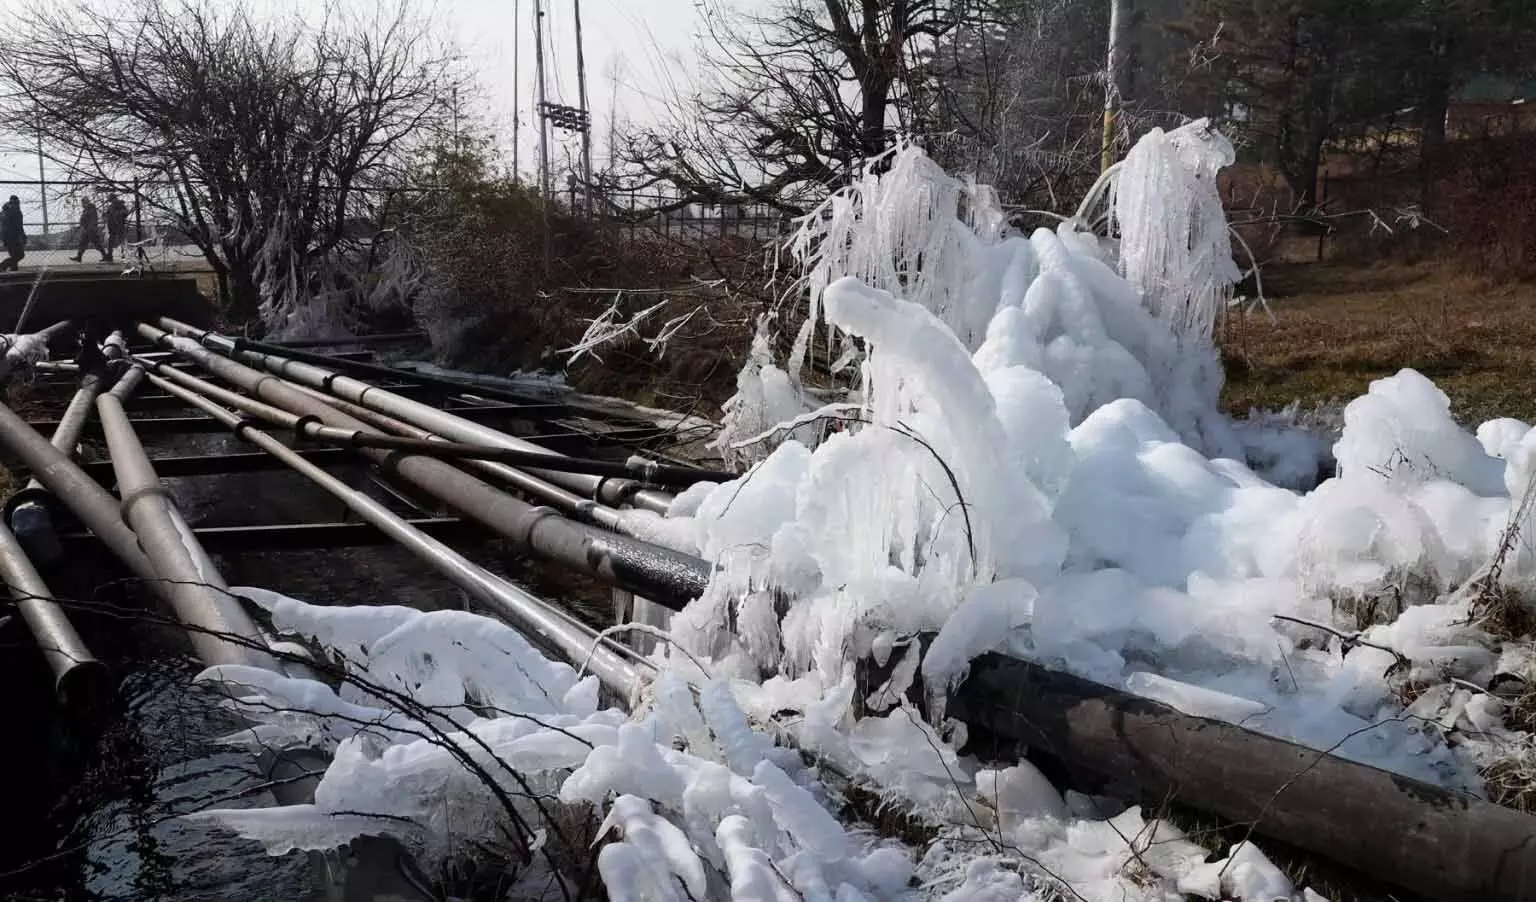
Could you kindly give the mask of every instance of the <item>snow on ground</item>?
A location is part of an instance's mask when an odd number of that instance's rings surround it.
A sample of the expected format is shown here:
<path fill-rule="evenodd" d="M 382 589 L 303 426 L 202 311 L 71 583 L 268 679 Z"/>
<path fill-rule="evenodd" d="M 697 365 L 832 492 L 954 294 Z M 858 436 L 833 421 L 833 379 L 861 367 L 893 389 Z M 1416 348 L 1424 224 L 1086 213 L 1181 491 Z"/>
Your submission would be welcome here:
<path fill-rule="evenodd" d="M 782 367 L 762 339 L 742 375 L 720 444 L 759 461 L 743 478 L 682 493 L 667 518 L 635 511 L 630 524 L 658 541 L 722 565 L 708 592 L 675 618 L 656 662 L 663 672 L 633 716 L 600 707 L 593 680 L 543 658 L 512 630 L 469 614 L 384 608 L 323 610 L 251 590 L 283 633 L 298 633 L 338 654 L 350 671 L 437 708 L 412 714 L 375 692 L 224 670 L 207 676 L 240 682 L 261 741 L 317 742 L 336 754 L 311 808 L 203 815 L 281 850 L 326 847 L 360 831 L 391 832 L 433 861 L 476 839 L 550 848 L 544 826 L 506 840 L 516 819 L 539 825 L 529 793 L 596 805 L 616 838 L 598 858 L 612 899 L 1054 899 L 1062 882 L 1080 899 L 1292 898 L 1295 888 L 1250 844 L 1216 863 L 1169 824 L 1052 787 L 1028 762 L 991 770 L 957 754 L 964 730 L 924 721 L 900 699 L 919 674 L 938 708 L 976 655 L 999 649 L 1164 702 L 1446 786 L 1477 790 L 1479 766 L 1530 739 L 1502 728 L 1500 700 L 1480 691 L 1502 672 L 1531 678 L 1531 657 L 1503 649 L 1473 618 L 1471 580 L 1491 570 L 1516 589 L 1536 578 L 1536 555 L 1521 541 L 1500 554 L 1507 526 L 1528 527 L 1536 431 L 1505 419 L 1465 432 L 1432 382 L 1410 370 L 1377 382 L 1344 409 L 1342 434 L 1331 450 L 1287 415 L 1233 423 L 1217 409 L 1222 373 L 1209 337 L 1235 276 L 1213 179 L 1232 154 L 1226 140 L 1200 123 L 1143 140 L 1106 185 L 1113 239 L 1083 232 L 1086 215 L 1028 236 L 1010 233 L 988 191 L 952 178 L 910 148 L 808 217 L 797 245 L 815 315 Z M 836 820 L 830 773 L 857 777 L 943 828 L 927 848 L 914 849 Z M 848 429 L 767 429 L 789 417 L 804 426 L 819 416 L 797 382 L 817 325 L 863 376 L 857 405 L 820 411 Z M 863 701 L 872 714 L 854 719 L 856 661 L 894 662 L 893 685 Z M 1313 487 L 1320 463 L 1332 454 L 1338 475 Z M 938 633 L 922 659 L 913 637 Z M 1447 743 L 1457 727 L 1484 739 Z M 315 714 L 262 714 L 274 704 Z"/>

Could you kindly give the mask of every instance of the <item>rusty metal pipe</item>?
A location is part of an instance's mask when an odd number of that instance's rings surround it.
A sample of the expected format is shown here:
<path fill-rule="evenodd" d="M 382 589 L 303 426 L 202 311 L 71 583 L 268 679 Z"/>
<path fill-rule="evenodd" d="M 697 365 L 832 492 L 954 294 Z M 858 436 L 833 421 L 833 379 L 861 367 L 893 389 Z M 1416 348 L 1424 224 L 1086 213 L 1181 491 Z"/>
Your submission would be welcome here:
<path fill-rule="evenodd" d="M 564 514 L 585 522 L 590 522 L 616 532 L 630 534 L 630 530 L 617 509 L 582 496 L 562 487 L 550 483 L 527 471 L 492 461 L 466 460 L 463 465 L 559 510 Z M 448 441 L 435 433 L 412 424 L 307 387 L 293 383 L 296 388 L 383 432 L 431 441 Z"/>
<path fill-rule="evenodd" d="M 244 360 L 295 382 L 332 393 L 346 400 L 413 423 L 452 441 L 479 443 L 545 454 L 556 458 L 560 455 L 534 444 L 333 371 L 301 361 L 239 348 L 237 340 L 195 328 L 170 318 L 161 318 L 160 323 L 167 331 L 190 338 L 198 344 L 231 359 Z M 616 507 L 628 505 L 663 513 L 669 509 L 673 495 L 646 488 L 634 480 L 529 468 L 534 475 L 586 497 Z"/>
<path fill-rule="evenodd" d="M 482 602 L 504 620 L 525 631 L 538 636 L 568 660 L 580 662 L 590 659 L 588 666 L 604 684 L 624 698 L 633 700 L 642 684 L 641 671 L 612 644 L 598 641 L 595 633 L 552 606 L 473 563 L 442 542 L 417 530 L 386 506 L 306 460 L 275 437 L 255 427 L 241 415 L 168 380 L 152 375 L 153 383 L 224 424 L 244 440 L 258 446 L 337 499 L 365 521 L 377 527 L 428 566 Z"/>
<path fill-rule="evenodd" d="M 374 449 L 359 449 L 361 455 L 522 547 L 677 610 L 703 592 L 712 571 L 708 563 L 697 558 L 565 519 L 550 508 L 532 506 L 455 467 L 435 459 Z M 276 376 L 266 375 L 228 358 L 212 353 L 191 339 L 173 336 L 146 324 L 139 324 L 139 332 L 261 400 L 337 428 L 368 431 L 370 426 L 292 387 Z"/>

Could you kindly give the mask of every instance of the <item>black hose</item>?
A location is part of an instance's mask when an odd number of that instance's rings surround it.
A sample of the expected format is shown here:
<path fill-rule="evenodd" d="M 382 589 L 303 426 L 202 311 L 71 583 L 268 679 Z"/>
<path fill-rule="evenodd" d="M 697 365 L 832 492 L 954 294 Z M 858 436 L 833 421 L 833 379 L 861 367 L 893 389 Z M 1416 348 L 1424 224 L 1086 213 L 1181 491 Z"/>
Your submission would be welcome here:
<path fill-rule="evenodd" d="M 305 425 L 304 432 L 309 438 L 329 444 L 353 447 L 399 450 L 423 456 L 447 459 L 473 459 L 494 461 L 518 467 L 535 467 L 546 470 L 610 477 L 631 478 L 649 486 L 666 487 L 684 487 L 703 482 L 727 482 L 738 478 L 738 474 L 647 462 L 624 462 L 554 456 L 550 454 L 495 446 L 413 438 L 336 429 L 317 425 Z"/>
<path fill-rule="evenodd" d="M 290 346 L 267 343 L 240 337 L 231 337 L 227 339 L 231 352 L 249 351 L 267 354 L 325 367 L 354 376 L 394 380 L 425 387 L 439 388 L 451 393 L 472 395 L 517 404 L 538 403 L 542 405 L 548 401 L 498 388 L 371 363 L 301 350 Z"/>

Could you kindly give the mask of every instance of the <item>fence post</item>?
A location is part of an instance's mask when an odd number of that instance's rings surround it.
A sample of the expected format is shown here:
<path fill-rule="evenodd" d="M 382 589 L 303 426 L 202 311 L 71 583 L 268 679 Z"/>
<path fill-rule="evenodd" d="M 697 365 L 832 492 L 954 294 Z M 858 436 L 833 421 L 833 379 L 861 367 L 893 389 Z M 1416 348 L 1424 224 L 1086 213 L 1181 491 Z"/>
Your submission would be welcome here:
<path fill-rule="evenodd" d="M 1325 243 L 1330 228 L 1325 219 L 1318 234 L 1316 254 L 1316 260 L 1321 263 L 1325 257 Z M 1319 211 L 1327 203 L 1329 182 L 1328 175 L 1325 171 L 1321 176 L 1318 204 Z"/>

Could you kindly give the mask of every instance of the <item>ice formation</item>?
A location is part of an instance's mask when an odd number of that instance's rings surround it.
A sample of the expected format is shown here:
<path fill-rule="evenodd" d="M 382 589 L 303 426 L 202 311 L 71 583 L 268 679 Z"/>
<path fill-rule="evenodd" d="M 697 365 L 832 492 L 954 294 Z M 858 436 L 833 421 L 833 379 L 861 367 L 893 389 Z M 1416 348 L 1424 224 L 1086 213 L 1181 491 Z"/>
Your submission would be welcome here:
<path fill-rule="evenodd" d="M 812 317 L 783 368 L 761 334 L 732 410 L 743 438 L 789 420 L 776 445 L 739 479 L 682 493 L 666 517 L 631 511 L 632 530 L 720 565 L 707 593 L 674 618 L 649 701 L 632 716 L 599 707 L 592 682 L 542 658 L 512 631 L 466 614 L 317 608 L 255 592 L 279 630 L 326 646 L 349 670 L 434 708 L 402 711 L 391 694 L 224 670 L 208 676 L 249 684 L 238 702 L 257 723 L 246 739 L 322 745 L 336 756 L 310 809 L 204 814 L 280 850 L 323 847 L 366 829 L 393 833 L 428 857 L 448 855 L 466 835 L 497 836 L 512 816 L 463 765 L 491 751 L 566 804 L 594 804 L 612 837 L 597 861 L 613 899 L 1049 899 L 1062 882 L 1080 899 L 1292 898 L 1291 883 L 1250 843 L 1216 861 L 1167 823 L 1055 788 L 1027 763 L 987 770 L 959 754 L 964 727 L 921 717 L 903 699 L 920 676 L 937 709 L 977 655 L 1001 649 L 1207 717 L 1223 719 L 1442 785 L 1474 789 L 1486 748 L 1447 745 L 1441 733 L 1460 724 L 1504 738 L 1498 701 L 1473 691 L 1503 672 L 1536 677 L 1530 656 L 1502 648 L 1473 621 L 1468 586 L 1498 558 L 1500 578 L 1528 586 L 1536 568 L 1525 542 L 1505 542 L 1508 527 L 1530 528 L 1536 433 L 1520 421 L 1496 420 L 1469 434 L 1452 419 L 1444 394 L 1413 370 L 1377 382 L 1344 409 L 1336 475 L 1309 491 L 1323 448 L 1288 415 L 1235 424 L 1216 407 L 1222 377 L 1207 328 L 1233 275 L 1211 197 L 1225 142 L 1199 122 L 1137 145 L 1114 195 L 1119 245 L 1064 227 L 1012 235 L 986 190 L 952 179 L 910 147 L 808 218 L 796 247 L 807 269 Z M 924 851 L 839 824 L 822 774 L 852 775 L 947 828 Z M 860 361 L 856 408 L 821 409 L 795 385 L 810 341 L 823 325 L 827 341 Z M 857 700 L 853 665 L 865 657 L 890 666 L 888 683 Z M 846 428 L 809 435 L 801 427 L 825 413 Z M 1429 684 L 1405 713 L 1398 687 Z M 1333 633 L 1364 639 L 1346 655 Z M 510 788 L 513 772 L 491 770 L 492 782 Z M 359 810 L 404 818 L 359 821 Z"/>
<path fill-rule="evenodd" d="M 1445 785 L 1476 790 L 1482 752 L 1472 740 L 1453 748 L 1403 709 L 1394 690 L 1406 682 L 1462 681 L 1422 704 L 1460 712 L 1477 687 L 1516 666 L 1472 620 L 1466 589 L 1499 553 L 1507 527 L 1529 528 L 1536 441 L 1526 423 L 1500 419 L 1470 434 L 1453 421 L 1445 395 L 1413 370 L 1377 382 L 1344 409 L 1342 435 L 1330 450 L 1296 423 L 1299 412 L 1235 423 L 1217 409 L 1221 377 L 1208 326 L 1236 274 L 1219 222 L 1213 172 L 1227 156 L 1224 140 L 1198 123 L 1138 144 L 1114 194 L 1119 243 L 1082 236 L 1075 221 L 1025 237 L 1002 229 L 986 194 L 944 174 L 911 148 L 809 217 L 797 246 L 810 273 L 812 322 L 862 349 L 860 410 L 814 448 L 790 440 L 743 477 L 673 511 L 668 519 L 631 515 L 652 536 L 725 565 L 709 592 L 672 623 L 676 639 L 763 687 L 746 698 L 751 713 L 812 709 L 846 693 L 853 660 L 901 655 L 893 683 L 865 701 L 877 710 L 894 706 L 917 673 L 940 698 L 979 653 L 1004 650 L 1169 703 Z M 848 737 L 874 727 L 807 719 L 800 737 L 823 753 L 889 780 L 911 799 L 910 770 Z M 1500 576 L 1520 584 L 1536 576 L 1525 542 L 1503 555 Z M 1327 630 L 1362 634 L 1373 645 L 1344 655 Z M 1326 455 L 1336 460 L 1337 475 L 1306 493 Z M 1157 235 L 1155 194 L 1178 191 Z M 909 651 L 919 633 L 937 633 L 920 664 Z M 783 620 L 762 615 L 777 602 Z"/>

